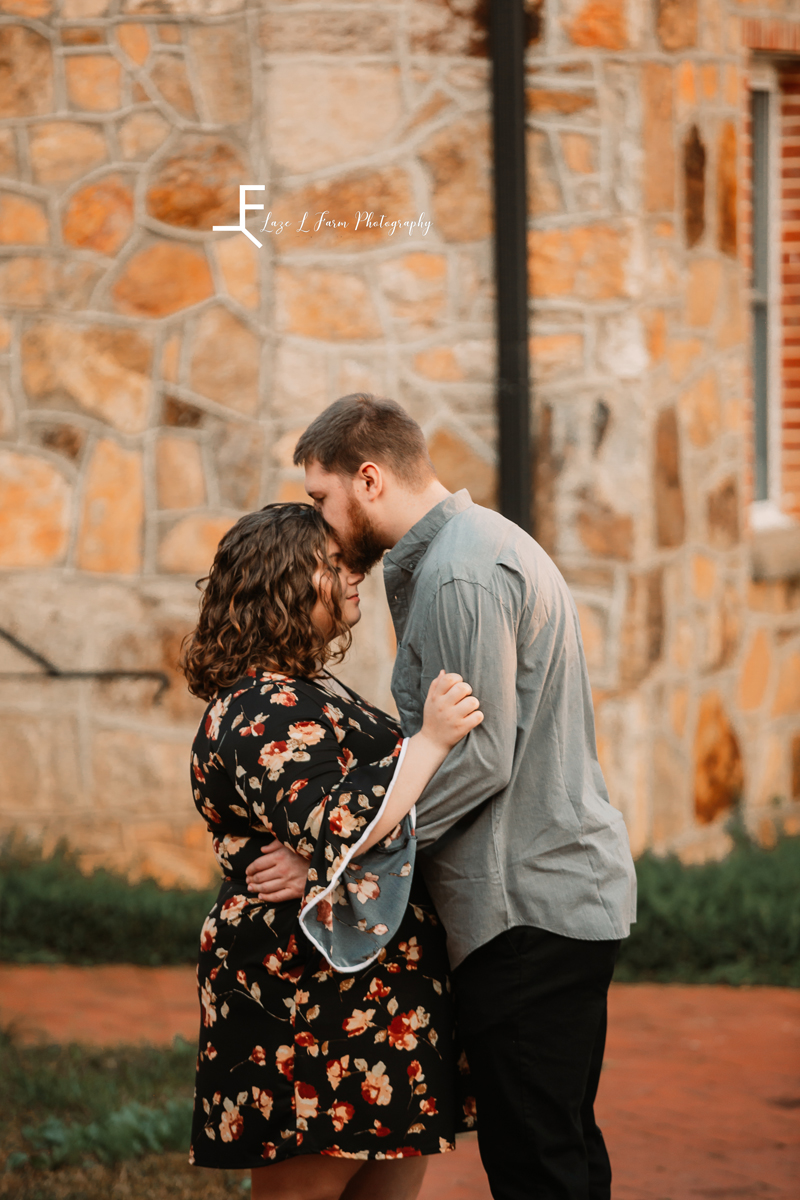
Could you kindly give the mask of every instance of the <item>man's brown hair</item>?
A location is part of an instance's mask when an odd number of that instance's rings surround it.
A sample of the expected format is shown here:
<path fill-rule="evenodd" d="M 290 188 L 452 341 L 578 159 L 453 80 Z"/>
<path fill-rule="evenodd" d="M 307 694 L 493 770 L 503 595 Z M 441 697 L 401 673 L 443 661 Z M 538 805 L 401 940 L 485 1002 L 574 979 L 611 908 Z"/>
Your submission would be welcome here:
<path fill-rule="evenodd" d="M 336 400 L 313 421 L 300 437 L 294 452 L 294 465 L 304 465 L 316 461 L 327 471 L 350 477 L 356 474 L 363 463 L 369 461 L 388 466 L 400 480 L 413 489 L 423 487 L 435 474 L 421 428 L 397 402 L 365 393 L 349 395 Z"/>

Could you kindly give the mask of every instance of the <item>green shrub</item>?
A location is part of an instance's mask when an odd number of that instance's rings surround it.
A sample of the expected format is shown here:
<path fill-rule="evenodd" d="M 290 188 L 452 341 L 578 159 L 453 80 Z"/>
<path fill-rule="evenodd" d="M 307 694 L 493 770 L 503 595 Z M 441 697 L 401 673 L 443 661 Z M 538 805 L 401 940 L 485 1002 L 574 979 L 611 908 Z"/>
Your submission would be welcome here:
<path fill-rule="evenodd" d="M 783 839 L 772 851 L 753 846 L 734 824 L 736 847 L 724 861 L 684 867 L 678 859 L 644 855 L 636 862 L 639 885 L 638 920 L 621 950 L 615 978 L 621 981 L 642 980 L 800 986 L 800 839 Z M 171 964 L 196 961 L 199 928 L 214 899 L 214 892 L 166 889 L 149 880 L 133 884 L 121 876 L 104 870 L 85 877 L 64 847 L 48 858 L 17 842 L 0 849 L 0 960 L 36 962 Z"/>
<path fill-rule="evenodd" d="M 200 925 L 214 901 L 215 891 L 198 891 L 163 888 L 151 879 L 132 884 L 123 876 L 101 869 L 86 877 L 79 869 L 73 855 L 62 845 L 48 858 L 32 847 L 12 840 L 0 850 L 0 960 L 22 962 L 121 963 L 160 965 L 196 961 Z"/>
<path fill-rule="evenodd" d="M 622 981 L 648 980 L 695 983 L 766 984 L 800 987 L 800 839 L 782 839 L 773 850 L 758 849 L 739 834 L 735 849 L 722 861 L 684 867 L 678 859 L 643 855 L 636 864 L 639 887 L 638 918 L 629 938 L 622 943 L 615 979 Z"/>

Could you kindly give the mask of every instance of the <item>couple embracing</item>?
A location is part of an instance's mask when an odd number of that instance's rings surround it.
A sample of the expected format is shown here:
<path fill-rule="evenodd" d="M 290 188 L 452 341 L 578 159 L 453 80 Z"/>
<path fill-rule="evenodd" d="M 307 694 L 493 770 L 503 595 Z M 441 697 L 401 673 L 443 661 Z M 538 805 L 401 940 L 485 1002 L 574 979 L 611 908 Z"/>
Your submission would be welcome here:
<path fill-rule="evenodd" d="M 575 607 L 559 571 L 536 543 L 515 525 L 438 482 L 419 426 L 395 402 L 355 394 L 334 402 L 303 433 L 295 450 L 313 505 L 275 504 L 242 518 L 222 539 L 202 597 L 199 621 L 185 648 L 184 667 L 191 691 L 209 701 L 191 756 L 195 803 L 207 823 L 225 879 L 203 927 L 198 975 L 202 1013 L 191 1160 L 209 1168 L 251 1168 L 254 1200 L 414 1200 L 421 1186 L 427 1156 L 454 1149 L 456 1133 L 477 1126 L 481 1155 L 495 1200 L 601 1200 L 610 1196 L 610 1161 L 593 1110 L 604 1050 L 607 994 L 618 946 L 635 915 L 635 877 L 623 819 L 610 804 L 597 757 L 591 694 Z M 398 644 L 392 686 L 400 724 L 329 674 L 360 617 L 358 585 L 383 555 L 384 577 Z"/>

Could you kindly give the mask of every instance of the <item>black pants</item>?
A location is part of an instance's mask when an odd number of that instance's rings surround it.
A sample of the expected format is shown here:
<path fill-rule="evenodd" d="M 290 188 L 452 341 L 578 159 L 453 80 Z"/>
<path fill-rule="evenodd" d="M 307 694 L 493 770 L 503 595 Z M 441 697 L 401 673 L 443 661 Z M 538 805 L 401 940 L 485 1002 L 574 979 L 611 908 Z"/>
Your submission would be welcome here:
<path fill-rule="evenodd" d="M 593 1108 L 603 1059 L 607 1018 L 607 994 L 619 945 L 618 941 L 585 941 L 568 938 L 524 925 L 507 931 L 469 955 L 453 974 L 457 1024 L 471 1069 L 477 1104 L 479 1148 L 494 1200 L 610 1200 L 611 1169 L 603 1137 L 596 1123 Z"/>

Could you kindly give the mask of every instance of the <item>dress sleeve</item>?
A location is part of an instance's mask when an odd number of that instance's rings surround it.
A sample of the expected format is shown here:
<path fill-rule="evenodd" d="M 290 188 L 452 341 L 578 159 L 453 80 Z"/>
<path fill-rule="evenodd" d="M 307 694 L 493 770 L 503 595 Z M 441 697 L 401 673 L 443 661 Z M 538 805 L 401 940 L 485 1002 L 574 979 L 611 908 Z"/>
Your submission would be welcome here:
<path fill-rule="evenodd" d="M 307 883 L 299 918 L 302 931 L 338 972 L 356 972 L 373 962 L 397 930 L 407 908 L 416 848 L 413 811 L 381 842 L 362 855 L 358 853 L 385 809 L 406 750 L 407 740 L 398 737 L 392 752 L 373 762 L 359 762 L 343 742 L 342 728 L 323 712 L 313 720 L 292 719 L 281 714 L 257 715 L 253 720 L 241 710 L 233 715 L 220 752 L 226 771 L 249 812 L 252 827 L 260 825 L 309 861 Z"/>

